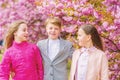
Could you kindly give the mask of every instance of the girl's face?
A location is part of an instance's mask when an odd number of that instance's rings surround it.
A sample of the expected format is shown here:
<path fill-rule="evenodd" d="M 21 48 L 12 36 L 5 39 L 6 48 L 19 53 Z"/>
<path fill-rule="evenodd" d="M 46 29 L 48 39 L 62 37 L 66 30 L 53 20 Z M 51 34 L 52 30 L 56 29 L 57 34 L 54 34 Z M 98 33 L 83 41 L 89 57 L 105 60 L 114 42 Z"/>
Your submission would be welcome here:
<path fill-rule="evenodd" d="M 83 47 L 87 46 L 87 44 L 91 37 L 89 36 L 91 35 L 87 35 L 84 31 L 84 30 L 80 28 L 78 31 L 78 38 L 77 36 L 79 46 Z"/>
<path fill-rule="evenodd" d="M 20 24 L 18 29 L 15 33 L 14 36 L 15 34 L 15 40 L 20 42 L 25 41 L 27 41 L 28 35 L 27 25 L 23 23 L 24 24 Z"/>
<path fill-rule="evenodd" d="M 60 27 L 50 23 L 46 25 L 46 30 L 49 38 L 52 39 L 58 39 L 59 35 L 60 35 L 60 31 L 61 31 Z"/>

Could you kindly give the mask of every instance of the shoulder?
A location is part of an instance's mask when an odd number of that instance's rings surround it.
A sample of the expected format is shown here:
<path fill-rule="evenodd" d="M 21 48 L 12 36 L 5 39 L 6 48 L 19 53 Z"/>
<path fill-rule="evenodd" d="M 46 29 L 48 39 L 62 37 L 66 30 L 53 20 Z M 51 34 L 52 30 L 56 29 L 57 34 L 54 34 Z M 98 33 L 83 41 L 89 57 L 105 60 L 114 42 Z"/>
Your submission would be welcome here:
<path fill-rule="evenodd" d="M 75 56 L 80 53 L 80 49 L 76 49 L 73 53 L 73 56 Z"/>
<path fill-rule="evenodd" d="M 37 45 L 33 43 L 28 42 L 30 43 L 28 43 L 29 48 L 31 48 L 35 50 L 38 49 Z"/>
<path fill-rule="evenodd" d="M 11 47 L 6 50 L 5 51 L 3 55 L 8 55 L 6 56 L 10 55 L 9 56 L 13 54 L 15 51 L 16 53 L 16 49 L 15 49 L 12 47 Z"/>
<path fill-rule="evenodd" d="M 17 51 L 15 47 L 12 46 L 8 48 L 5 52 L 9 53 Z"/>
<path fill-rule="evenodd" d="M 96 60 L 101 62 L 102 60 L 103 62 L 104 63 L 108 63 L 108 59 L 107 56 L 104 51 L 97 49 L 95 53 L 96 55 L 94 57 Z"/>
<path fill-rule="evenodd" d="M 70 46 L 72 46 L 72 42 L 68 41 L 69 40 L 59 39 L 63 41 L 61 42 L 65 42 L 63 43 Z"/>
<path fill-rule="evenodd" d="M 45 41 L 47 41 L 47 39 L 43 39 L 45 40 L 40 40 L 37 42 L 37 46 L 42 45 L 44 45 Z"/>
<path fill-rule="evenodd" d="M 36 45 L 33 43 L 27 42 L 27 45 L 30 46 L 34 47 Z"/>
<path fill-rule="evenodd" d="M 101 57 L 106 57 L 106 56 L 105 52 L 101 50 L 96 48 L 95 51 L 94 51 L 97 56 L 103 58 Z"/>
<path fill-rule="evenodd" d="M 97 53 L 102 55 L 106 53 L 105 52 L 101 50 L 96 48 L 96 51 Z"/>

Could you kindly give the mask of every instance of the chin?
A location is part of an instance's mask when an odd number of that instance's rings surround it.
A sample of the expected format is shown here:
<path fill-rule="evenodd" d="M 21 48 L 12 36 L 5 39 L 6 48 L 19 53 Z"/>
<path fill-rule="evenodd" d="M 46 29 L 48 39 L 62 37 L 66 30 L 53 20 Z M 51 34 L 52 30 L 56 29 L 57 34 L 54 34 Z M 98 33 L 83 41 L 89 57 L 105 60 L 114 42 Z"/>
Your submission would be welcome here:
<path fill-rule="evenodd" d="M 81 44 L 79 44 L 80 47 L 85 47 Z"/>
<path fill-rule="evenodd" d="M 50 37 L 50 39 L 58 39 L 58 37 Z"/>
<path fill-rule="evenodd" d="M 79 46 L 83 46 L 80 44 L 79 42 Z"/>
<path fill-rule="evenodd" d="M 54 40 L 58 38 L 50 38 Z"/>
<path fill-rule="evenodd" d="M 29 39 L 25 39 L 22 41 L 27 41 Z"/>

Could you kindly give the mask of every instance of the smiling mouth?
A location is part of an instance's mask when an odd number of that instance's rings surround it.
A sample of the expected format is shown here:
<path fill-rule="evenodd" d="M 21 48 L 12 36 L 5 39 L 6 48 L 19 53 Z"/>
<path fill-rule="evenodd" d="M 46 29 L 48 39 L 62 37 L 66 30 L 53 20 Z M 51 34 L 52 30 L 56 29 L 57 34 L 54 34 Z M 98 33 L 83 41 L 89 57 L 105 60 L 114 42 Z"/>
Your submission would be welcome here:
<path fill-rule="evenodd" d="M 55 34 L 50 34 L 53 35 L 57 35 Z"/>
<path fill-rule="evenodd" d="M 27 38 L 29 36 L 23 36 Z"/>

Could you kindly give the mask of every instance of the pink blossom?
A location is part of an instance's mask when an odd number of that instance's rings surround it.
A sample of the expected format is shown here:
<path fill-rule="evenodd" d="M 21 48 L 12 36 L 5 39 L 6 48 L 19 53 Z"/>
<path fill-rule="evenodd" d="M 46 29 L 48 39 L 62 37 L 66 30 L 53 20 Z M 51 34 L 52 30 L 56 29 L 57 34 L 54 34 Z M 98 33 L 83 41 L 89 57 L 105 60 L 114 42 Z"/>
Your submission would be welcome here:
<path fill-rule="evenodd" d="M 64 20 L 69 22 L 70 21 L 74 18 L 70 17 L 62 17 Z"/>
<path fill-rule="evenodd" d="M 65 31 L 69 33 L 72 33 L 76 31 L 77 30 L 75 30 L 77 26 L 75 25 L 71 25 L 71 26 L 64 28 L 64 32 Z"/>
<path fill-rule="evenodd" d="M 109 23 L 107 22 L 103 22 L 102 26 L 106 28 L 107 26 L 108 28 Z"/>
<path fill-rule="evenodd" d="M 63 9 L 64 7 L 65 6 L 61 3 L 58 3 L 56 6 L 57 9 Z"/>
<path fill-rule="evenodd" d="M 99 13 L 95 11 L 94 10 L 93 15 L 98 19 L 102 18 L 101 17 Z"/>

